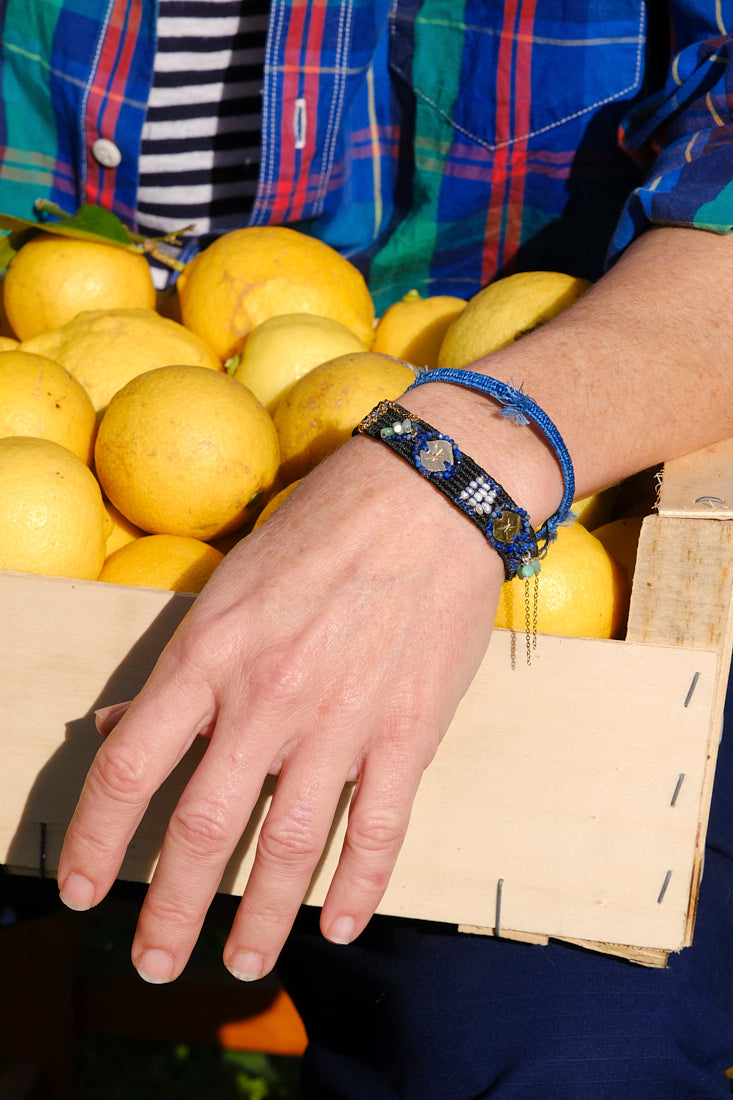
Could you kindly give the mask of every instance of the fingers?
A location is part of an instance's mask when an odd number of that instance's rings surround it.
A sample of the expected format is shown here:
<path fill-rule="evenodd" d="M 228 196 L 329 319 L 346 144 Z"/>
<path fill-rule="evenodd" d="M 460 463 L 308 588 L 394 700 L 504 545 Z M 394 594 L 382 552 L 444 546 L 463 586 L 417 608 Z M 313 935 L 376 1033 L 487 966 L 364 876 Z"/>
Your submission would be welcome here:
<path fill-rule="evenodd" d="M 249 716 L 247 741 L 241 737 L 241 724 L 222 717 L 206 753 L 175 810 L 141 915 L 132 951 L 133 962 L 142 977 L 151 982 L 171 981 L 181 973 L 199 934 L 202 922 L 236 844 L 246 827 L 269 769 L 264 720 L 258 732 Z M 275 793 L 259 834 L 254 862 L 224 953 L 224 965 L 241 981 L 263 978 L 275 964 L 323 854 L 348 775 L 353 772 L 354 756 L 350 738 L 343 730 L 322 739 L 319 748 L 301 734 L 282 764 Z M 347 838 L 323 914 L 324 933 L 335 942 L 348 943 L 364 928 L 382 896 L 405 835 L 411 805 L 423 766 L 423 751 L 408 751 L 404 738 L 387 738 L 388 751 L 382 748 L 365 757 L 349 816 Z"/>
<path fill-rule="evenodd" d="M 270 654 L 261 669 L 251 661 L 242 680 L 245 689 L 219 702 L 215 721 L 210 693 L 183 689 L 168 667 L 162 688 L 155 677 L 134 701 L 111 711 L 112 722 L 123 712 L 95 759 L 66 841 L 59 869 L 60 894 L 68 906 L 83 909 L 101 900 L 118 872 L 127 846 L 153 794 L 200 731 L 210 735 L 209 745 L 170 819 L 162 850 L 141 914 L 132 951 L 133 962 L 144 979 L 157 983 L 174 980 L 185 967 L 231 855 L 247 826 L 268 773 L 280 773 L 275 793 L 260 833 L 254 865 L 223 958 L 233 975 L 249 981 L 263 976 L 273 967 L 323 854 L 346 781 L 357 778 L 343 851 L 323 909 L 322 928 L 333 942 L 348 943 L 362 931 L 382 897 L 402 843 L 419 780 L 440 739 L 415 716 L 431 710 L 401 682 L 398 706 L 394 690 L 386 693 L 392 701 L 386 716 L 367 704 L 356 673 L 349 673 L 343 661 L 327 685 L 313 677 L 312 648 L 323 648 L 312 641 Z M 386 670 L 372 671 L 381 683 Z"/>
<path fill-rule="evenodd" d="M 128 845 L 153 795 L 186 753 L 199 729 L 205 728 L 210 711 L 210 698 L 204 690 L 189 693 L 185 725 L 164 718 L 165 714 L 175 712 L 170 700 L 173 688 L 151 702 L 151 694 L 143 692 L 131 703 L 112 730 L 107 730 L 104 716 L 102 723 L 106 739 L 95 756 L 67 832 L 59 862 L 58 879 L 61 900 L 72 909 L 86 909 L 98 903 L 107 893 L 119 871 Z"/>
<path fill-rule="evenodd" d="M 142 977 L 155 983 L 171 981 L 181 973 L 196 942 L 206 913 L 219 886 L 223 872 L 246 826 L 261 791 L 267 767 L 244 754 L 231 728 L 219 730 L 182 795 L 170 819 L 160 857 L 142 909 L 132 950 L 132 960 Z"/>
<path fill-rule="evenodd" d="M 368 758 L 350 806 L 347 832 L 337 868 L 322 909 L 321 928 L 324 935 L 334 943 L 348 944 L 360 934 L 379 905 L 390 879 L 407 831 L 411 809 L 418 787 L 423 768 L 411 761 L 410 766 L 395 770 L 394 762 L 374 756 Z"/>
<path fill-rule="evenodd" d="M 158 982 L 172 980 L 182 971 L 198 936 L 205 915 L 233 851 L 246 828 L 271 765 L 270 713 L 257 723 L 250 713 L 247 723 L 248 737 L 242 737 L 242 715 L 234 717 L 223 712 L 202 761 L 188 784 L 169 823 L 161 855 L 140 916 L 132 953 L 133 963 L 146 980 Z M 244 980 L 259 978 L 272 968 L 320 859 L 353 757 L 351 753 L 323 752 L 315 767 L 311 753 L 302 747 L 299 752 L 281 754 L 280 774 L 272 804 L 261 829 L 255 863 L 245 896 L 253 902 L 246 915 L 249 937 L 244 945 L 234 944 L 226 959 L 231 971 Z"/>
<path fill-rule="evenodd" d="M 337 783 L 334 776 L 320 787 L 312 783 L 312 772 L 293 766 L 282 773 L 269 814 L 261 829 L 255 862 L 224 953 L 224 963 L 237 978 L 251 980 L 264 976 L 275 963 L 325 849 L 350 763 L 344 756 Z M 422 770 L 419 753 L 403 753 L 392 740 L 389 752 L 379 751 L 366 757 L 351 804 L 347 833 L 337 869 L 323 909 L 321 925 L 325 936 L 335 943 L 348 944 L 364 929 L 383 895 L 406 832 L 411 806 Z"/>

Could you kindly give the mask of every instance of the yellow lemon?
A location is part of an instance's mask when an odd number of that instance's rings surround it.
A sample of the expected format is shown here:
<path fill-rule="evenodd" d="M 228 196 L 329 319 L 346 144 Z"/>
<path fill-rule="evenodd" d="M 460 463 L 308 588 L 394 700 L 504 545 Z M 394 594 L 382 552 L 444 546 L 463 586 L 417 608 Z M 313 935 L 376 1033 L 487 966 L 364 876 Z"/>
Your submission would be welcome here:
<path fill-rule="evenodd" d="M 17 339 L 6 336 L 0 336 L 0 351 L 6 351 L 18 349 L 20 343 Z"/>
<path fill-rule="evenodd" d="M 109 501 L 104 501 L 106 516 L 106 534 L 105 553 L 107 557 L 123 546 L 145 535 L 145 532 L 130 521 Z"/>
<path fill-rule="evenodd" d="M 644 516 L 639 515 L 615 519 L 594 529 L 593 534 L 601 543 L 612 557 L 622 565 L 626 571 L 629 583 L 633 581 L 640 535 Z"/>
<path fill-rule="evenodd" d="M 232 373 L 235 378 L 250 388 L 267 410 L 272 413 L 282 395 L 300 378 L 316 365 L 349 352 L 366 350 L 364 343 L 346 326 L 333 319 L 305 313 L 291 313 L 269 318 L 258 325 L 247 336 L 238 364 Z"/>
<path fill-rule="evenodd" d="M 91 463 L 96 427 L 96 414 L 90 398 L 84 388 L 64 367 L 46 357 L 17 350 L 0 351 L 0 437 L 21 435 L 50 439 L 66 447 L 88 465 Z"/>
<path fill-rule="evenodd" d="M 182 364 L 201 366 L 222 372 L 223 365 L 214 351 L 200 338 L 180 324 L 149 309 L 110 309 L 84 312 L 62 327 L 42 334 L 21 344 L 21 350 L 45 355 L 66 367 L 81 383 L 89 394 L 98 413 L 104 409 L 115 392 L 136 376 L 157 367 Z"/>
<path fill-rule="evenodd" d="M 225 555 L 207 543 L 195 538 L 175 535 L 154 534 L 144 536 L 126 544 L 116 550 L 106 558 L 98 579 L 103 582 L 125 585 L 161 588 L 198 594 Z"/>
<path fill-rule="evenodd" d="M 156 294 L 148 261 L 144 255 L 119 246 L 43 232 L 39 232 L 18 251 L 8 267 L 3 289 L 5 311 L 14 333 L 23 341 L 66 324 L 82 311 L 115 308 L 155 308 Z"/>
<path fill-rule="evenodd" d="M 433 368 L 437 366 L 439 350 L 448 327 L 466 307 L 466 300 L 446 295 L 423 297 L 415 290 L 411 290 L 400 300 L 387 309 L 377 324 L 372 350 L 390 354 L 408 361 L 419 367 Z"/>
<path fill-rule="evenodd" d="M 384 399 L 395 400 L 415 379 L 414 371 L 409 364 L 397 358 L 369 351 L 343 355 L 316 366 L 300 379 L 283 397 L 276 408 L 273 418 L 280 442 L 281 456 L 281 478 L 284 483 L 300 478 L 348 439 L 354 428 L 373 407 Z"/>
<path fill-rule="evenodd" d="M 614 507 L 619 495 L 620 485 L 613 485 L 608 488 L 575 500 L 572 505 L 572 511 L 578 521 L 589 530 L 593 530 L 600 525 L 610 521 Z"/>
<path fill-rule="evenodd" d="M 594 535 L 581 524 L 575 523 L 569 526 L 561 526 L 542 563 L 538 584 L 537 632 L 541 633 L 600 638 L 620 637 L 628 611 L 629 587 L 625 572 Z M 502 585 L 495 626 L 518 631 L 526 630 L 526 592 L 524 580 L 516 578 Z M 532 605 L 534 582 L 530 579 L 528 597 Z M 530 605 L 530 623 L 533 609 Z"/>
<path fill-rule="evenodd" d="M 0 439 L 0 569 L 94 580 L 98 577 L 105 555 L 105 516 L 101 490 L 94 476 L 84 462 L 67 448 L 51 440 L 25 436 L 13 436 Z"/>
<path fill-rule="evenodd" d="M 100 423 L 95 448 L 96 473 L 107 497 L 131 522 L 148 532 L 184 535 L 206 540 L 240 527 L 246 518 L 248 503 L 255 494 L 270 489 L 277 472 L 279 457 L 277 436 L 270 417 L 248 388 L 225 374 L 193 366 L 167 366 L 136 377 L 114 395 Z"/>
<path fill-rule="evenodd" d="M 486 286 L 470 299 L 466 307 L 450 325 L 442 342 L 438 358 L 438 367 L 458 369 L 507 345 L 556 316 L 583 295 L 591 284 L 585 279 L 551 271 L 520 272 L 500 279 Z"/>
<path fill-rule="evenodd" d="M 262 525 L 280 506 L 302 479 L 302 478 L 290 483 L 274 495 L 266 505 L 257 518 L 253 526 L 253 530 Z"/>
<path fill-rule="evenodd" d="M 358 269 L 334 249 L 315 238 L 284 226 L 242 227 L 221 236 L 191 260 L 177 280 L 183 323 L 207 341 L 225 362 L 240 351 L 248 332 L 269 317 L 284 313 L 303 312 L 332 318 L 352 330 L 366 347 L 373 339 L 374 306 L 365 281 Z"/>

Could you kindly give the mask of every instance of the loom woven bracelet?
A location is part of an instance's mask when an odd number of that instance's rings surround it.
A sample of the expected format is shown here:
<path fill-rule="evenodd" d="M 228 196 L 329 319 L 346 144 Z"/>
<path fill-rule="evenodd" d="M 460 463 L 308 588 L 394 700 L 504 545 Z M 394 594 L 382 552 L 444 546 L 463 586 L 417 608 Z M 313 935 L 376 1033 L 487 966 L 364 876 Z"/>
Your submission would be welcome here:
<path fill-rule="evenodd" d="M 550 418 L 523 390 L 491 377 L 465 369 L 436 368 L 420 372 L 409 390 L 428 382 L 448 382 L 488 394 L 502 405 L 502 415 L 521 425 L 533 422 L 544 434 L 555 454 L 563 476 L 564 492 L 557 511 L 537 529 L 536 536 L 542 543 L 540 553 L 543 557 L 548 544 L 554 537 L 558 526 L 564 522 L 570 513 L 575 492 L 574 470 L 569 452 L 556 426 Z"/>
<path fill-rule="evenodd" d="M 499 484 L 469 457 L 461 452 L 453 440 L 393 402 L 383 401 L 357 425 L 353 433 L 370 436 L 383 442 L 427 479 L 474 523 L 503 560 L 506 580 L 516 575 L 528 579 L 539 572 L 540 566 L 536 536 L 526 511 L 517 505 Z"/>

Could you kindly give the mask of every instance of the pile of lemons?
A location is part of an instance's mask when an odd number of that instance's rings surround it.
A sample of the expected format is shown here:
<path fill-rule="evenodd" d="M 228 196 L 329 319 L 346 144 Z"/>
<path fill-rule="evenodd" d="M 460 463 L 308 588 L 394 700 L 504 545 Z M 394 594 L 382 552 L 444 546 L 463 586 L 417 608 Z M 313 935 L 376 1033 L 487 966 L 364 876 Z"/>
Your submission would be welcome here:
<path fill-rule="evenodd" d="M 370 292 L 359 270 L 328 245 L 286 226 L 232 230 L 197 255 L 179 275 L 174 301 L 155 292 L 146 256 L 122 247 L 40 231 L 15 255 L 4 276 L 0 322 L 0 569 L 199 592 L 230 546 L 268 518 L 307 473 L 346 440 L 359 420 L 382 399 L 397 399 L 414 379 L 415 367 L 460 366 L 497 349 L 564 309 L 588 289 L 586 281 L 551 272 L 531 272 L 500 279 L 470 300 L 410 292 L 376 320 Z M 607 637 L 620 633 L 627 608 L 632 556 L 641 519 L 615 519 L 605 541 L 588 529 L 612 518 L 603 494 L 581 504 L 578 522 L 563 528 L 543 567 L 537 630 Z M 524 629 L 523 599 L 505 584 L 497 624 Z"/>

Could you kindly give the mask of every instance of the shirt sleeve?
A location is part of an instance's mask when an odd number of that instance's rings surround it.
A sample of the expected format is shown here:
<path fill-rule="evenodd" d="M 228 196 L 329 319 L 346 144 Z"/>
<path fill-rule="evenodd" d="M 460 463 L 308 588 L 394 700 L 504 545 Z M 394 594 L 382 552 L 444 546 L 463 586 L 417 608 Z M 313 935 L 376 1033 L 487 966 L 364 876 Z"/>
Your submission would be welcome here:
<path fill-rule="evenodd" d="M 620 145 L 646 170 L 645 181 L 630 194 L 611 242 L 607 259 L 610 264 L 636 236 L 651 226 L 677 226 L 702 229 L 723 234 L 733 230 L 733 36 L 725 33 L 722 13 L 728 6 L 706 0 L 696 0 L 672 6 L 671 23 L 674 51 L 667 78 L 662 89 L 635 105 L 621 122 Z"/>

